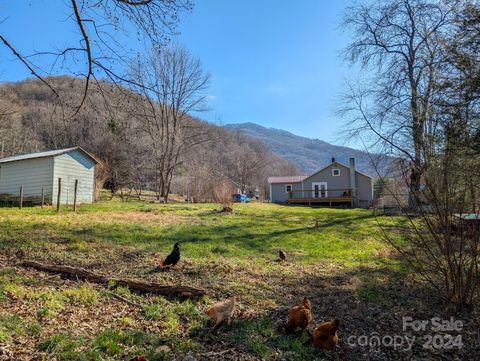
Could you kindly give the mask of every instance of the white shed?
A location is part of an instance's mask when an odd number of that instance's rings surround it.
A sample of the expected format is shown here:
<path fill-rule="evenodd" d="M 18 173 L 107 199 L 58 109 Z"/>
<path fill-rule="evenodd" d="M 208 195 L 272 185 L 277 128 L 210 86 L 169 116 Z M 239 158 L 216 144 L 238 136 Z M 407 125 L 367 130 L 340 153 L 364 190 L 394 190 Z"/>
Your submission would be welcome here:
<path fill-rule="evenodd" d="M 73 204 L 75 181 L 78 180 L 77 191 L 77 203 L 92 203 L 94 199 L 94 180 L 95 166 L 98 162 L 95 158 L 80 147 L 35 153 L 9 157 L 0 159 L 0 199 L 18 198 L 20 187 L 23 186 L 24 198 L 25 202 L 40 203 L 43 189 L 46 203 L 56 204 L 58 192 L 58 179 L 61 178 L 61 191 L 60 204 Z"/>

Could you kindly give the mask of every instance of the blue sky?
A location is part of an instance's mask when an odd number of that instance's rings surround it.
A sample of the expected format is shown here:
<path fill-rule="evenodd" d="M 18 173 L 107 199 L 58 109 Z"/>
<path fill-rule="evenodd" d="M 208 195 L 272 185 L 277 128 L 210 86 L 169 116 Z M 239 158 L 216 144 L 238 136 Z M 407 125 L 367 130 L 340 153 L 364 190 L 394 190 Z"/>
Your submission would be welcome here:
<path fill-rule="evenodd" d="M 266 126 L 284 129 L 300 135 L 324 140 L 339 144 L 348 144 L 338 139 L 343 120 L 335 117 L 334 113 L 344 81 L 352 72 L 340 57 L 339 52 L 349 41 L 338 28 L 342 10 L 351 0 L 300 0 L 296 2 L 289 0 L 246 0 L 238 1 L 216 0 L 196 0 L 193 11 L 182 15 L 178 30 L 181 34 L 174 40 L 183 45 L 200 58 L 205 69 L 211 74 L 210 111 L 200 114 L 203 119 L 224 123 L 254 122 Z M 0 32 L 25 53 L 63 46 L 79 36 L 68 17 L 69 9 L 62 0 L 14 0 L 0 3 L 1 24 Z M 30 75 L 4 48 L 0 46 L 0 80 L 9 81 L 24 79 Z"/>

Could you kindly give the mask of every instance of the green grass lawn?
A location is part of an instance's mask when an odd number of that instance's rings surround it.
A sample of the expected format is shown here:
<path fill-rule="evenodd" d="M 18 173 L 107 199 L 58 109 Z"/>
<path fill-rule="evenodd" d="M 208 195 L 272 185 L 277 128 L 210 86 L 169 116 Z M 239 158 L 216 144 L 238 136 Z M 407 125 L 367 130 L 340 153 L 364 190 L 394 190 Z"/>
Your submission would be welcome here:
<path fill-rule="evenodd" d="M 370 211 L 357 209 L 291 207 L 268 204 L 235 204 L 233 214 L 218 213 L 219 206 L 210 204 L 175 204 L 167 205 L 113 200 L 92 205 L 83 205 L 77 213 L 65 208 L 58 214 L 51 208 L 0 208 L 0 261 L 3 266 L 0 272 L 0 344 L 23 357 L 28 354 L 63 360 L 126 360 L 140 353 L 148 356 L 148 360 L 181 359 L 187 355 L 200 355 L 201 359 L 227 359 L 230 353 L 235 355 L 234 359 L 321 359 L 326 355 L 304 344 L 302 337 L 286 337 L 281 330 L 288 308 L 307 295 L 312 299 L 317 321 L 335 317 L 342 319 L 341 309 L 359 302 L 389 308 L 393 298 L 378 288 L 391 282 L 392 277 L 404 277 L 405 271 L 395 255 L 381 239 L 378 222 L 392 230 L 392 236 L 398 237 L 403 218 L 373 217 Z M 208 296 L 197 302 L 175 300 L 157 296 L 135 294 L 124 288 L 117 288 L 115 292 L 144 305 L 141 309 L 130 306 L 110 296 L 103 286 L 70 280 L 19 267 L 16 263 L 20 257 L 53 263 L 83 267 L 112 277 L 135 278 L 170 284 L 182 284 L 206 289 Z M 210 333 L 203 311 L 210 303 L 235 295 L 240 298 L 235 323 Z M 182 258 L 176 270 L 152 274 L 148 272 L 169 252 L 175 242 L 181 242 Z M 275 262 L 280 248 L 287 253 L 287 262 Z M 334 307 L 329 300 L 333 297 L 342 303 L 342 307 Z"/>

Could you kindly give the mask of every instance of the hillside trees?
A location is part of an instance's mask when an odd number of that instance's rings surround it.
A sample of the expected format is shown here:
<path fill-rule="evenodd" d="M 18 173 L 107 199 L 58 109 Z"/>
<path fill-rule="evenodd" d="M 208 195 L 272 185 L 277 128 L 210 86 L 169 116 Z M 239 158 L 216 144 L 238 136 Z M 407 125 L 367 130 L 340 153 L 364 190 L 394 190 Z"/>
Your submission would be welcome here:
<path fill-rule="evenodd" d="M 0 133 L 4 137 L 4 156 L 80 145 L 103 161 L 97 172 L 97 188 L 104 186 L 114 193 L 126 188 L 135 188 L 139 193 L 141 189 L 158 190 L 158 179 L 152 156 L 152 138 L 145 130 L 146 124 L 153 124 L 154 118 L 150 118 L 148 123 L 142 123 L 139 118 L 144 110 L 151 116 L 151 110 L 146 109 L 146 98 L 124 88 L 105 82 L 92 84 L 84 106 L 75 117 L 68 119 L 55 116 L 55 111 L 59 111 L 53 94 L 35 79 L 0 86 L 0 106 L 7 110 L 4 115 L 10 120 L 2 123 L 0 116 Z M 233 133 L 220 127 L 186 115 L 182 117 L 178 142 L 185 136 L 191 137 L 181 148 L 175 171 L 171 175 L 171 192 L 184 195 L 190 201 L 200 202 L 213 200 L 213 190 L 227 180 L 237 190 L 242 168 L 232 168 L 240 159 L 236 153 L 240 149 L 251 157 L 243 157 L 240 164 L 250 168 L 251 177 L 244 179 L 245 188 L 252 191 L 259 189 L 262 197 L 266 198 L 269 189 L 267 181 L 268 176 L 299 174 L 297 169 L 290 163 L 276 156 L 262 144 L 239 133 Z M 64 96 L 73 98 L 84 89 L 82 80 L 68 77 L 57 77 L 48 79 Z"/>
<path fill-rule="evenodd" d="M 238 142 L 233 144 L 227 157 L 225 157 L 224 162 L 226 165 L 226 174 L 235 184 L 242 194 L 246 193 L 248 191 L 255 191 L 251 187 L 255 184 L 255 180 L 260 178 L 260 175 L 267 162 L 267 156 L 268 150 L 265 145 L 259 142 L 252 142 L 248 144 L 246 143 Z M 238 134 L 235 134 L 240 140 L 242 135 Z"/>
<path fill-rule="evenodd" d="M 267 180 L 269 176 L 296 175 L 298 171 L 293 164 L 275 155 L 260 142 L 237 132 L 232 133 L 222 128 L 211 125 L 206 125 L 205 130 L 209 135 L 210 141 L 195 149 L 191 149 L 184 157 L 185 161 L 180 168 L 175 180 L 175 189 L 179 192 L 185 194 L 189 201 L 202 201 L 215 199 L 215 193 L 222 192 L 216 188 L 227 189 L 233 193 L 238 191 L 250 193 L 258 190 L 261 199 L 267 199 L 269 191 Z"/>
<path fill-rule="evenodd" d="M 139 85 L 133 88 L 142 96 L 134 112 L 140 130 L 143 134 L 150 150 L 150 158 L 149 167 L 156 180 L 159 194 L 167 203 L 174 173 L 182 163 L 185 150 L 193 147 L 208 140 L 208 135 L 195 125 L 189 122 L 189 113 L 202 110 L 206 103 L 209 75 L 203 71 L 200 61 L 183 48 L 173 46 L 166 49 L 153 48 L 145 59 L 136 61 L 132 66 L 131 75 Z"/>
<path fill-rule="evenodd" d="M 84 106 L 75 117 L 63 117 L 57 113 L 62 111 L 57 105 L 55 96 L 38 81 L 30 80 L 12 84 L 4 84 L 0 89 L 2 100 L 11 110 L 6 121 L 0 123 L 0 131 L 3 135 L 4 155 L 9 156 L 16 154 L 71 147 L 79 145 L 103 160 L 105 171 L 108 175 L 106 179 L 108 187 L 113 191 L 130 184 L 130 176 L 136 172 L 134 166 L 140 163 L 133 161 L 140 151 L 134 126 L 124 108 L 135 95 L 106 82 L 92 84 Z M 84 84 L 82 80 L 74 79 L 67 77 L 55 77 L 47 80 L 61 91 L 65 99 L 73 99 L 83 90 Z"/>

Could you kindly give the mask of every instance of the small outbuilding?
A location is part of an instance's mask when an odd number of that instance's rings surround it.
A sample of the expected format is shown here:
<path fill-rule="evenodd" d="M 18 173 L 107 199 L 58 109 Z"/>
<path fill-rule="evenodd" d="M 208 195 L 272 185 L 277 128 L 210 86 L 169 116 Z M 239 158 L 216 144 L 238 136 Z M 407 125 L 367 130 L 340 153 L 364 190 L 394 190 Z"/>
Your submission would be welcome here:
<path fill-rule="evenodd" d="M 41 203 L 43 192 L 45 203 L 57 204 L 59 179 L 61 179 L 60 205 L 73 205 L 75 185 L 77 180 L 77 203 L 92 203 L 94 199 L 95 166 L 98 162 L 93 156 L 80 147 L 73 148 L 64 149 L 14 156 L 0 159 L 0 200 L 14 199 L 19 197 L 20 187 L 23 187 L 24 202 L 35 204 Z"/>

